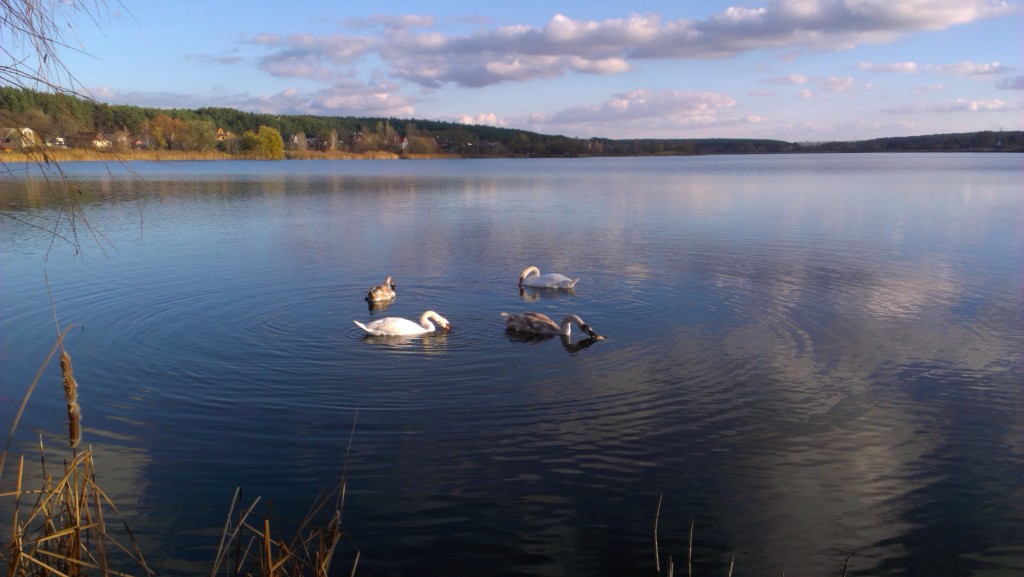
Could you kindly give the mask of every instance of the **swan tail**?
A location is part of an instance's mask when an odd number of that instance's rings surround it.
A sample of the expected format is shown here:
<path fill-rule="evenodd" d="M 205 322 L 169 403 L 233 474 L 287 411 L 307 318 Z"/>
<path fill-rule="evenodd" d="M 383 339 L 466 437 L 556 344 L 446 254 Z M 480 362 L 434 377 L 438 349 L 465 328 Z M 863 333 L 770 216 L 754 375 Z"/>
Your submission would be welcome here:
<path fill-rule="evenodd" d="M 568 283 L 567 288 L 574 288 L 577 283 L 582 279 L 578 278 L 577 278 Z"/>
<path fill-rule="evenodd" d="M 501 316 L 504 318 L 508 318 L 510 315 L 509 313 L 505 312 L 501 312 L 500 315 Z"/>
<path fill-rule="evenodd" d="M 362 329 L 367 332 L 370 332 L 368 328 L 363 323 L 354 320 L 353 323 Z"/>

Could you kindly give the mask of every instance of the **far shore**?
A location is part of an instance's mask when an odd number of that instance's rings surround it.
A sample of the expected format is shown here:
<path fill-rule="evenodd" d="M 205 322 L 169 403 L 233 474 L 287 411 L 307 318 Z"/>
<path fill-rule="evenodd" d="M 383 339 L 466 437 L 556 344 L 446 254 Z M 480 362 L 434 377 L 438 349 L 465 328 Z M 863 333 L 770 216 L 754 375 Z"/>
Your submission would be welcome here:
<path fill-rule="evenodd" d="M 255 155 L 231 154 L 219 151 L 134 150 L 120 151 L 103 151 L 88 149 L 63 149 L 50 148 L 42 150 L 15 151 L 7 150 L 0 152 L 0 164 L 26 163 L 109 162 L 126 162 L 135 161 L 164 162 L 234 160 L 268 160 Z M 334 151 L 291 151 L 285 151 L 285 160 L 412 160 L 482 158 L 477 156 L 465 156 L 457 154 L 441 153 L 426 154 L 398 153 L 387 151 L 369 151 L 361 153 Z M 1021 152 L 1017 149 L 937 150 L 807 150 L 784 152 L 744 153 L 749 154 L 801 154 L 832 153 L 902 153 L 925 152 L 933 153 L 968 152 L 978 153 Z M 676 153 L 640 155 L 643 156 L 681 156 Z M 507 156 L 502 158 L 524 158 L 524 156 Z M 720 153 L 725 154 L 744 154 L 740 153 Z"/>
<path fill-rule="evenodd" d="M 43 151 L 6 151 L 0 155 L 0 162 L 6 163 L 27 162 L 44 162 L 111 161 L 115 162 L 130 161 L 147 161 L 160 162 L 183 161 L 228 160 L 265 160 L 256 156 L 236 154 L 214 151 L 137 150 L 117 151 L 102 151 L 76 148 L 62 149 L 49 148 Z M 455 159 L 461 156 L 450 154 L 399 154 L 387 151 L 369 151 L 361 153 L 334 151 L 285 151 L 285 158 L 297 160 L 386 160 L 409 159 Z"/>

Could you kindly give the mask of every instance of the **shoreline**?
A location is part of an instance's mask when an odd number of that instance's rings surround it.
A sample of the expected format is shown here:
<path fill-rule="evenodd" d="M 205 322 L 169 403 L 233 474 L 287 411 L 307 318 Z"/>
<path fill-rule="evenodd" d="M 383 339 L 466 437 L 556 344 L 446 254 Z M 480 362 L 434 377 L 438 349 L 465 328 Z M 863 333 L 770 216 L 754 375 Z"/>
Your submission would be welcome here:
<path fill-rule="evenodd" d="M 101 151 L 86 149 L 47 149 L 36 151 L 6 151 L 0 155 L 0 163 L 25 162 L 48 162 L 131 161 L 149 161 L 158 162 L 181 161 L 230 160 L 267 160 L 258 156 L 233 154 L 217 151 L 200 152 L 196 151 L 174 151 L 166 150 L 156 151 L 140 150 L 118 151 Z M 462 156 L 449 154 L 399 154 L 387 151 L 370 151 L 363 153 L 356 153 L 336 151 L 323 152 L 317 151 L 286 151 L 284 160 L 388 160 L 411 159 L 456 159 Z"/>
<path fill-rule="evenodd" d="M 115 162 L 145 161 L 154 162 L 197 161 L 227 161 L 270 160 L 254 155 L 231 154 L 217 151 L 202 152 L 192 151 L 158 151 L 136 150 L 115 152 L 84 149 L 47 149 L 36 151 L 5 151 L 0 154 L 0 164 L 18 163 Z M 363 153 L 332 151 L 327 152 L 313 151 L 286 151 L 284 160 L 450 160 L 472 158 L 525 158 L 521 156 L 465 156 L 457 154 L 438 153 L 426 154 L 397 153 L 386 151 L 370 151 Z M 986 150 L 898 150 L 894 151 L 840 150 L 807 150 L 778 153 L 734 153 L 682 155 L 678 154 L 660 154 L 636 155 L 645 157 L 668 156 L 709 156 L 735 154 L 744 155 L 837 154 L 857 154 L 872 153 L 894 154 L 917 153 L 1008 153 L 1021 152 L 1016 150 Z M 562 158 L 553 156 L 537 158 Z"/>

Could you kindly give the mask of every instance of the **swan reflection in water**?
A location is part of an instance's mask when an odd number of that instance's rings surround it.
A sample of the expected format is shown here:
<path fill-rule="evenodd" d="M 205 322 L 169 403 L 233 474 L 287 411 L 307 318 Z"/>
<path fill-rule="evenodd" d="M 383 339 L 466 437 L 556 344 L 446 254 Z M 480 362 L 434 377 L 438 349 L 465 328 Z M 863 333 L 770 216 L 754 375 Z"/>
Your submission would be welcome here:
<path fill-rule="evenodd" d="M 367 299 L 368 310 L 371 314 L 375 312 L 381 312 L 386 311 L 389 306 L 394 303 L 394 300 L 379 301 L 375 301 Z"/>
<path fill-rule="evenodd" d="M 588 338 L 573 342 L 570 336 L 529 334 L 517 332 L 511 329 L 506 329 L 506 334 L 510 342 L 529 343 L 538 343 L 558 338 L 566 351 L 570 353 L 575 353 L 583 350 L 591 346 L 599 340 L 603 340 L 606 337 L 596 338 Z"/>
<path fill-rule="evenodd" d="M 547 299 L 558 299 L 576 295 L 574 288 L 562 289 L 527 287 L 520 287 L 519 292 L 521 299 L 528 302 L 536 301 L 542 298 Z"/>
<path fill-rule="evenodd" d="M 376 346 L 400 350 L 408 350 L 417 348 L 428 353 L 435 353 L 447 348 L 449 332 L 443 331 L 419 335 L 382 335 L 364 334 L 361 339 L 364 342 Z"/>

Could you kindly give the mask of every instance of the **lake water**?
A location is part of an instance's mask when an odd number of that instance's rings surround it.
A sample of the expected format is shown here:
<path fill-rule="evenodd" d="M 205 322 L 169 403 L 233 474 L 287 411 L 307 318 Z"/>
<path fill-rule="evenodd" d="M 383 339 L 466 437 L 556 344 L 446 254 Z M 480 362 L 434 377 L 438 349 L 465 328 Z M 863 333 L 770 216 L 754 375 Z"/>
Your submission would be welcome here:
<path fill-rule="evenodd" d="M 99 481 L 122 510 L 160 576 L 208 573 L 235 487 L 289 519 L 302 519 L 320 490 L 347 481 L 342 527 L 352 538 L 335 553 L 336 574 L 347 574 L 359 549 L 358 575 L 622 576 L 655 574 L 654 522 L 660 550 L 684 575 L 692 521 L 694 575 L 725 575 L 734 557 L 736 575 L 839 576 L 849 554 L 849 575 L 1024 575 L 1024 156 L 989 154 L 868 154 L 552 160 L 221 162 L 131 165 L 64 164 L 85 213 L 74 221 L 81 250 L 47 232 L 75 239 L 34 169 L 0 178 L 0 200 L 27 209 L 0 221 L 0 426 L 5 432 L 56 335 L 46 280 L 61 324 L 76 324 L 66 341 L 78 381 L 85 442 L 95 449 Z M 15 451 L 32 455 L 40 434 L 56 457 L 66 453 L 66 414 L 56 361 L 32 396 L 15 436 Z M 577 313 L 607 340 L 529 340 L 506 334 L 499 312 Z M 415 319 L 429 308 L 449 319 L 452 332 L 399 341 L 367 337 L 352 323 L 390 315 Z M 518 274 L 528 265 L 582 279 L 572 294 L 517 290 Z M 385 311 L 370 311 L 363 295 L 390 273 L 399 295 Z"/>

